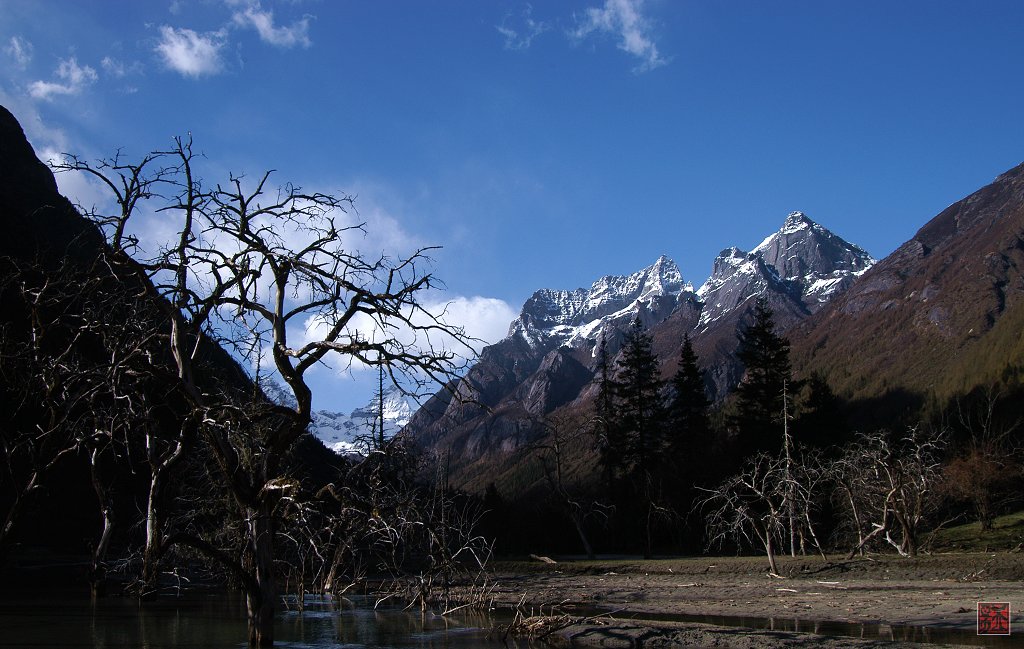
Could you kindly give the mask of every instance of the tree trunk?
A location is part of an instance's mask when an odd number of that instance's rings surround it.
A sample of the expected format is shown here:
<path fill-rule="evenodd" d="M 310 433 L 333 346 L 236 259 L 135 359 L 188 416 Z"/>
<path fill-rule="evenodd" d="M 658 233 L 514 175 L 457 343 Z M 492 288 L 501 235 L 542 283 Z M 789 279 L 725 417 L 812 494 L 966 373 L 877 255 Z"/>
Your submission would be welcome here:
<path fill-rule="evenodd" d="M 904 518 L 901 517 L 900 521 L 902 529 L 903 540 L 902 544 L 903 550 L 908 557 L 915 557 L 918 552 L 918 547 L 916 529 L 914 525 Z"/>
<path fill-rule="evenodd" d="M 570 512 L 570 516 L 572 520 L 586 555 L 589 560 L 593 560 L 595 556 L 591 545 L 586 534 L 580 515 L 575 512 Z"/>
<path fill-rule="evenodd" d="M 191 420 L 183 424 L 173 451 L 168 455 L 161 455 L 158 449 L 158 440 L 151 432 L 146 436 L 151 477 L 147 498 L 145 545 L 143 555 L 142 593 L 152 592 L 155 588 L 159 563 L 163 555 L 165 532 L 164 527 L 165 517 L 163 505 L 165 488 L 175 466 L 182 460 L 186 452 L 186 441 L 193 433 Z"/>
<path fill-rule="evenodd" d="M 109 489 L 103 484 L 98 463 L 100 459 L 100 449 L 92 449 L 90 456 L 90 470 L 92 484 L 100 506 L 103 523 L 101 535 L 94 549 L 89 574 L 90 585 L 93 596 L 100 596 L 105 594 L 106 588 L 106 572 L 105 559 L 111 540 L 115 524 L 112 499 Z"/>
<path fill-rule="evenodd" d="M 148 593 L 155 589 L 158 564 L 162 553 L 162 522 L 160 518 L 157 502 L 159 496 L 160 486 L 159 473 L 155 468 L 149 487 L 146 517 L 146 530 L 145 545 L 143 553 L 142 595 Z"/>
<path fill-rule="evenodd" d="M 3 527 L 0 530 L 0 566 L 5 560 L 10 550 L 12 535 L 21 512 L 29 495 L 37 489 L 39 478 L 39 472 L 35 471 L 31 476 L 26 485 L 20 492 L 15 494 L 4 521 Z"/>
<path fill-rule="evenodd" d="M 863 529 L 863 525 L 861 521 L 860 515 L 854 496 L 852 488 L 843 484 L 845 490 L 846 490 L 851 509 L 858 538 L 858 543 L 857 547 L 863 555 L 864 538 Z M 852 558 L 853 554 L 848 558 Z"/>
<path fill-rule="evenodd" d="M 259 591 L 246 593 L 248 621 L 248 645 L 252 648 L 259 648 L 272 647 L 274 643 L 274 611 L 273 598 L 264 593 L 262 586 Z"/>
<path fill-rule="evenodd" d="M 248 531 L 252 565 L 255 584 L 247 593 L 247 604 L 249 639 L 249 647 L 271 647 L 274 642 L 274 620 L 276 589 L 274 570 L 274 558 L 272 505 L 263 498 L 258 506 L 248 511 Z"/>
<path fill-rule="evenodd" d="M 105 559 L 113 533 L 115 523 L 112 506 L 107 502 L 102 506 L 103 530 L 99 540 L 94 550 L 90 570 L 90 584 L 93 596 L 101 596 L 106 594 L 106 564 Z"/>
<path fill-rule="evenodd" d="M 648 502 L 648 509 L 645 524 L 644 553 L 644 559 L 649 561 L 652 557 L 652 529 L 653 521 L 652 521 L 654 509 L 652 502 Z"/>
<path fill-rule="evenodd" d="M 766 530 L 763 538 L 766 552 L 770 567 L 771 573 L 775 575 L 779 575 L 776 561 L 773 540 L 771 534 Z"/>
<path fill-rule="evenodd" d="M 337 572 L 342 563 L 347 544 L 340 541 L 333 552 L 329 570 L 322 584 L 322 593 L 326 594 L 334 592 Z"/>

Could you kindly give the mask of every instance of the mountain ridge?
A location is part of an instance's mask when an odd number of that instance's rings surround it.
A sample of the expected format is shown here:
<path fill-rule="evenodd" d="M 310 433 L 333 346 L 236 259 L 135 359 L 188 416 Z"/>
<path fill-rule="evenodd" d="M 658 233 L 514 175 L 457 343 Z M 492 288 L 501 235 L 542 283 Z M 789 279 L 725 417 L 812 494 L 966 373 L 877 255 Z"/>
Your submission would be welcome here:
<path fill-rule="evenodd" d="M 611 359 L 618 353 L 626 329 L 636 317 L 652 334 L 664 377 L 674 371 L 683 334 L 690 334 L 705 366 L 715 366 L 708 372 L 710 393 L 723 396 L 740 377 L 735 358 L 736 330 L 748 316 L 755 297 L 766 297 L 779 313 L 779 326 L 786 329 L 809 315 L 875 262 L 863 249 L 847 243 L 800 212 L 792 212 L 780 228 L 749 253 L 730 247 L 717 259 L 711 276 L 698 291 L 682 277 L 677 265 L 666 256 L 627 276 L 605 275 L 589 287 L 570 290 L 539 289 L 525 302 L 505 339 L 484 349 L 479 359 L 460 382 L 437 394 L 412 416 L 405 432 L 425 449 L 445 449 L 453 458 L 453 472 L 489 456 L 496 460 L 528 445 L 544 434 L 544 418 L 562 408 L 582 408 L 594 398 L 598 343 L 603 340 Z M 831 291 L 821 290 L 823 280 Z"/>

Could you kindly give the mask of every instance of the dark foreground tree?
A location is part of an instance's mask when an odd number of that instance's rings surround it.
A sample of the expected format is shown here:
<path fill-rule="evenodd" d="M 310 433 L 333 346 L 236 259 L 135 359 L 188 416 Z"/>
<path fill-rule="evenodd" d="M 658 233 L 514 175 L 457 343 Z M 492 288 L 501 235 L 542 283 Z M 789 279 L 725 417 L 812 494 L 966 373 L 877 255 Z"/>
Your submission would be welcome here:
<path fill-rule="evenodd" d="M 270 171 L 251 182 L 232 175 L 225 184 L 206 188 L 198 177 L 191 141 L 178 139 L 170 150 L 151 154 L 132 165 L 117 157 L 92 164 L 69 156 L 56 169 L 88 173 L 111 190 L 118 209 L 112 214 L 90 214 L 107 237 L 111 262 L 123 276 L 133 277 L 166 316 L 165 340 L 173 360 L 173 381 L 188 404 L 181 426 L 183 438 L 197 432 L 218 469 L 216 476 L 233 500 L 240 521 L 238 551 L 219 546 L 216 540 L 184 529 L 153 529 L 156 561 L 176 545 L 188 545 L 223 565 L 246 590 L 250 646 L 273 645 L 273 616 L 277 595 L 276 541 L 284 510 L 293 502 L 298 486 L 283 461 L 312 419 L 312 393 L 307 380 L 308 371 L 334 354 L 344 364 L 382 365 L 392 381 L 445 382 L 459 369 L 461 356 L 444 345 L 465 345 L 465 334 L 422 307 L 422 296 L 437 283 L 423 268 L 428 250 L 419 250 L 404 258 L 362 256 L 346 240 L 362 233 L 363 225 L 343 226 L 336 222 L 352 199 L 307 191 L 293 185 L 272 186 Z M 218 381 L 204 374 L 199 362 L 211 341 L 219 342 L 258 368 L 267 360 L 293 396 L 292 406 L 272 404 L 245 388 L 245 378 Z M 174 233 L 170 242 L 145 252 L 131 232 L 141 228 L 142 205 L 151 200 L 150 211 L 160 213 Z"/>
<path fill-rule="evenodd" d="M 620 498 L 625 498 L 622 509 L 624 515 L 632 514 L 632 521 L 626 524 L 643 529 L 644 556 L 649 558 L 653 550 L 653 528 L 657 519 L 666 517 L 668 510 L 665 506 L 664 474 L 662 470 L 665 466 L 667 410 L 662 390 L 663 386 L 657 359 L 652 350 L 652 339 L 637 316 L 628 331 L 618 360 L 614 390 L 615 424 L 623 446 L 622 460 L 625 483 Z"/>
<path fill-rule="evenodd" d="M 652 340 L 637 317 L 628 330 L 617 366 L 616 380 L 614 386 L 616 421 L 624 441 L 624 457 L 627 473 L 637 477 L 643 474 L 653 474 L 665 448 L 666 409 L 657 359 L 652 350 Z"/>
<path fill-rule="evenodd" d="M 593 424 L 594 435 L 604 479 L 605 495 L 611 501 L 625 472 L 626 441 L 623 430 L 618 421 L 618 414 L 615 407 L 615 382 L 607 348 L 606 337 L 602 334 L 597 350 L 597 364 L 596 371 L 598 382 L 598 387 Z"/>
<path fill-rule="evenodd" d="M 794 392 L 788 340 L 775 332 L 776 327 L 773 313 L 765 300 L 759 299 L 755 305 L 752 323 L 740 333 L 737 354 L 745 369 L 743 377 L 736 389 L 736 409 L 731 421 L 737 432 L 739 452 L 744 458 L 759 451 L 774 452 L 783 445 L 783 430 L 784 394 Z"/>
<path fill-rule="evenodd" d="M 704 373 L 699 364 L 688 334 L 684 338 L 681 350 L 679 367 L 672 380 L 672 397 L 669 404 L 669 417 L 670 431 L 668 435 L 672 460 L 678 465 L 694 466 L 696 463 L 689 461 L 689 456 L 700 456 L 707 452 L 711 428 L 709 414 L 710 402 L 707 397 Z"/>

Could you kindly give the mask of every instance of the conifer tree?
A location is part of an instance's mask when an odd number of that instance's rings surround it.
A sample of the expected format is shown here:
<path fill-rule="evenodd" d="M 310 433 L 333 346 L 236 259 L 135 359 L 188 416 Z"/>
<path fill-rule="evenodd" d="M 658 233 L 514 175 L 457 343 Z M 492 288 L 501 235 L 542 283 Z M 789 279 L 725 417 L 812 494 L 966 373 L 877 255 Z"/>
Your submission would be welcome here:
<path fill-rule="evenodd" d="M 614 386 L 618 419 L 627 444 L 625 460 L 630 473 L 636 475 L 653 472 L 655 465 L 655 460 L 664 449 L 664 425 L 666 418 L 666 409 L 662 395 L 663 383 L 652 347 L 652 340 L 637 316 L 627 333 L 621 358 L 617 361 L 618 371 Z"/>
<path fill-rule="evenodd" d="M 671 381 L 672 393 L 668 408 L 668 420 L 669 424 L 666 459 L 663 468 L 666 478 L 666 487 L 677 512 L 691 509 L 696 492 L 695 486 L 707 482 L 709 464 L 711 427 L 709 415 L 710 402 L 707 397 L 703 371 L 699 365 L 689 335 L 685 333 L 680 354 L 679 366 Z"/>
<path fill-rule="evenodd" d="M 738 433 L 738 448 L 744 457 L 758 451 L 774 452 L 781 448 L 783 432 L 784 394 L 794 389 L 789 352 L 789 341 L 775 332 L 774 314 L 765 300 L 759 299 L 755 305 L 753 322 L 740 333 L 737 356 L 745 367 L 745 374 L 736 389 L 736 411 L 731 420 Z"/>
<path fill-rule="evenodd" d="M 833 391 L 826 378 L 819 372 L 813 372 L 804 382 L 796 420 L 794 424 L 797 439 L 804 444 L 817 448 L 838 447 L 847 441 L 850 436 L 850 432 L 844 416 L 841 400 Z"/>
<path fill-rule="evenodd" d="M 669 418 L 671 425 L 670 445 L 673 457 L 678 461 L 683 453 L 691 453 L 699 446 L 703 446 L 710 432 L 710 424 L 708 411 L 710 403 L 707 397 L 703 371 L 700 367 L 689 336 L 685 334 L 681 350 L 679 367 L 672 380 L 673 394 L 669 407 Z"/>
<path fill-rule="evenodd" d="M 597 373 L 599 382 L 596 409 L 596 430 L 600 452 L 600 458 L 609 495 L 615 491 L 615 481 L 624 472 L 623 459 L 625 455 L 626 446 L 616 413 L 614 401 L 615 391 L 615 383 L 611 373 L 605 336 L 603 334 L 598 345 L 598 353 Z"/>
<path fill-rule="evenodd" d="M 657 359 L 653 352 L 651 336 L 645 331 L 638 315 L 627 333 L 622 352 L 617 364 L 617 376 L 614 384 L 616 419 L 626 445 L 624 464 L 628 480 L 629 514 L 625 517 L 631 528 L 643 530 L 644 558 L 651 558 L 653 546 L 653 527 L 656 519 L 664 516 L 667 511 L 661 502 L 664 494 L 661 480 L 665 447 L 665 427 L 667 410 L 662 394 L 663 382 L 660 377 Z"/>

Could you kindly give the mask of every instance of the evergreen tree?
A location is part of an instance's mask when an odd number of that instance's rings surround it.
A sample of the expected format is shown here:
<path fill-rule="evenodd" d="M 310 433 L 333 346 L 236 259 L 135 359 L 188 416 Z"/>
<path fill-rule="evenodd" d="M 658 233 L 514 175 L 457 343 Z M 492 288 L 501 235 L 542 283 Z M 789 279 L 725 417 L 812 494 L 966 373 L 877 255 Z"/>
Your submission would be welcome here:
<path fill-rule="evenodd" d="M 800 407 L 794 424 L 797 440 L 810 446 L 819 448 L 838 447 L 847 442 L 851 434 L 843 413 L 842 401 L 835 395 L 825 377 L 820 372 L 815 372 L 806 380 L 801 392 Z"/>
<path fill-rule="evenodd" d="M 653 473 L 656 460 L 665 449 L 664 428 L 667 411 L 662 395 L 663 383 L 661 379 L 657 361 L 652 349 L 652 340 L 637 316 L 627 333 L 621 357 L 618 361 L 617 379 L 614 384 L 617 418 L 626 443 L 625 462 L 630 474 L 636 476 Z"/>
<path fill-rule="evenodd" d="M 615 395 L 616 421 L 626 447 L 624 457 L 625 473 L 628 480 L 620 496 L 624 501 L 622 522 L 631 530 L 642 530 L 644 558 L 652 556 L 654 527 L 656 519 L 663 518 L 667 510 L 661 502 L 664 496 L 662 481 L 666 445 L 665 440 L 665 427 L 667 410 L 662 393 L 663 383 L 652 347 L 652 340 L 637 316 L 627 333 L 622 352 L 617 364 L 617 375 L 614 385 Z"/>
<path fill-rule="evenodd" d="M 697 493 L 696 486 L 708 483 L 711 446 L 710 442 L 711 426 L 709 415 L 710 402 L 707 397 L 703 371 L 700 367 L 688 334 L 683 339 L 679 366 L 671 381 L 672 395 L 669 404 L 669 434 L 665 465 L 666 485 L 673 505 L 678 512 L 691 510 Z M 688 530 L 683 530 L 683 543 L 699 543 Z"/>
<path fill-rule="evenodd" d="M 758 451 L 775 452 L 782 447 L 784 420 L 784 393 L 794 391 L 788 339 L 775 333 L 774 314 L 764 299 L 759 299 L 755 305 L 753 322 L 740 332 L 737 356 L 745 367 L 745 374 L 736 389 L 736 411 L 732 418 L 732 423 L 738 433 L 739 452 L 745 457 Z"/>
<path fill-rule="evenodd" d="M 691 454 L 698 448 L 704 448 L 710 431 L 709 410 L 710 403 L 707 397 L 703 371 L 700 367 L 689 336 L 685 334 L 681 351 L 679 367 L 672 380 L 673 394 L 669 407 L 671 430 L 670 444 L 672 455 L 677 461 L 685 454 Z"/>
<path fill-rule="evenodd" d="M 610 495 L 614 493 L 616 480 L 622 475 L 624 467 L 623 462 L 626 449 L 625 439 L 618 421 L 614 402 L 615 390 L 615 382 L 611 375 L 605 337 L 602 335 L 598 347 L 597 373 L 598 377 L 598 392 L 596 406 L 596 428 L 597 440 L 606 486 Z"/>

